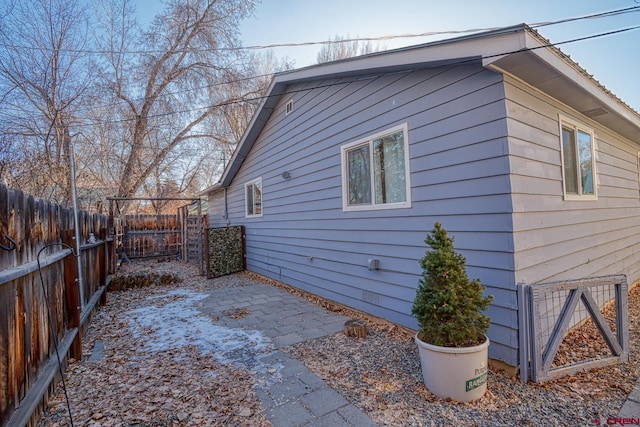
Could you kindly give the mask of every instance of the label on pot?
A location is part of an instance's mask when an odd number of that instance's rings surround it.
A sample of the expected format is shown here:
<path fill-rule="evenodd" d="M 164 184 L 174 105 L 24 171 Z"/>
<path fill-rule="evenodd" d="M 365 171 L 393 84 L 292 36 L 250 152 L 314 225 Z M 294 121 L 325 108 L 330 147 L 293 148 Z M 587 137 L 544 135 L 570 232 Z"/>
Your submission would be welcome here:
<path fill-rule="evenodd" d="M 485 373 L 475 378 L 466 381 L 466 392 L 468 392 L 481 386 L 487 382 L 487 373 Z"/>

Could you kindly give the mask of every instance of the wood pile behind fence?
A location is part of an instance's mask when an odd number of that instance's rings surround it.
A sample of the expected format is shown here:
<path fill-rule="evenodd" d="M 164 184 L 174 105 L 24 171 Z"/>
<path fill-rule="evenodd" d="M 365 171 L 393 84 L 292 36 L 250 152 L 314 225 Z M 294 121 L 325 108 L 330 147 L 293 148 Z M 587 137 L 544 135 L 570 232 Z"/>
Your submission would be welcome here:
<path fill-rule="evenodd" d="M 115 271 L 115 248 L 108 232 L 111 228 L 108 216 L 79 212 L 80 225 L 82 281 L 78 279 L 73 209 L 31 197 L 18 190 L 10 190 L 0 184 L 0 292 L 0 426 L 21 426 L 34 421 L 33 414 L 37 417 L 38 408 L 45 403 L 53 380 L 58 369 L 52 334 L 57 341 L 61 357 L 66 360 L 66 354 L 75 359 L 82 359 L 82 327 L 99 301 L 103 303 L 109 275 Z"/>

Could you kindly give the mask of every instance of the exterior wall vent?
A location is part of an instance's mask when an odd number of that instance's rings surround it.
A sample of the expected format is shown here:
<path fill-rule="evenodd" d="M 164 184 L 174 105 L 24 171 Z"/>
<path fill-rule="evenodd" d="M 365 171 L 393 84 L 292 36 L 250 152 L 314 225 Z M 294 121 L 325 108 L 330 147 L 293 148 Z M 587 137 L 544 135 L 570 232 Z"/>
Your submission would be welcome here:
<path fill-rule="evenodd" d="M 380 304 L 379 298 L 379 294 L 370 291 L 364 290 L 362 292 L 362 300 L 369 303 L 376 305 Z"/>
<path fill-rule="evenodd" d="M 288 101 L 285 107 L 285 110 L 287 115 L 293 111 L 293 101 Z"/>
<path fill-rule="evenodd" d="M 607 114 L 609 113 L 606 109 L 602 108 L 597 108 L 591 110 L 583 111 L 582 113 L 587 116 L 591 118 Z"/>

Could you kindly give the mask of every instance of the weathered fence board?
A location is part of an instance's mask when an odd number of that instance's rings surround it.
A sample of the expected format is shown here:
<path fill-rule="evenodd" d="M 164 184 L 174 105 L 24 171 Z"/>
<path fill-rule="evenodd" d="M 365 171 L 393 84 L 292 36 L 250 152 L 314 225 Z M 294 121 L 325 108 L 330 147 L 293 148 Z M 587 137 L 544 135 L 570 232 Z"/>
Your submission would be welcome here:
<path fill-rule="evenodd" d="M 206 250 L 205 243 L 207 236 L 205 232 L 207 221 L 207 216 L 202 214 L 202 208 L 200 200 L 194 200 L 191 204 L 185 205 L 178 209 L 178 217 L 181 229 L 181 256 L 182 260 L 199 266 L 202 274 L 205 274 L 207 261 L 205 254 Z"/>
<path fill-rule="evenodd" d="M 27 425 L 37 407 L 41 398 L 47 391 L 47 389 L 58 371 L 57 359 L 52 356 L 48 361 L 37 380 L 29 390 L 23 400 L 25 404 L 21 404 L 8 422 L 6 427 L 21 427 Z M 61 354 L 67 353 L 78 334 L 78 329 L 70 329 L 59 345 L 59 350 Z"/>
<path fill-rule="evenodd" d="M 198 264 L 202 273 L 206 271 L 204 224 L 206 220 L 202 213 L 201 200 L 197 198 L 149 198 L 127 197 L 110 197 L 109 202 L 109 214 L 114 226 L 114 237 L 116 241 L 114 247 L 121 259 L 125 261 L 138 258 L 159 258 L 174 257 L 183 261 Z M 180 207 L 175 215 L 163 214 L 144 214 L 126 215 L 126 203 L 133 201 L 144 201 L 180 201 L 189 203 Z M 119 203 L 124 205 L 121 211 Z"/>
<path fill-rule="evenodd" d="M 163 215 L 141 214 L 139 215 L 126 215 L 123 219 L 123 229 L 122 250 L 129 259 L 155 257 L 175 257 L 180 253 L 181 245 L 181 230 L 177 215 Z"/>
<path fill-rule="evenodd" d="M 82 262 L 83 277 L 78 281 L 73 210 L 31 197 L 18 190 L 10 190 L 0 184 L 0 245 L 10 247 L 7 237 L 16 242 L 15 250 L 0 249 L 0 425 L 24 425 L 46 396 L 53 374 L 49 371 L 55 357 L 53 338 L 62 344 L 61 358 L 65 358 L 68 349 L 72 357 L 81 358 L 82 322 L 87 320 L 94 304 L 102 298 L 108 275 L 114 271 L 111 267 L 112 239 L 106 237 L 110 228 L 109 217 L 79 212 L 79 229 L 82 242 L 80 261 Z M 91 233 L 99 237 L 100 241 L 90 244 L 86 243 Z M 83 285 L 84 302 L 80 300 L 79 282 Z"/>

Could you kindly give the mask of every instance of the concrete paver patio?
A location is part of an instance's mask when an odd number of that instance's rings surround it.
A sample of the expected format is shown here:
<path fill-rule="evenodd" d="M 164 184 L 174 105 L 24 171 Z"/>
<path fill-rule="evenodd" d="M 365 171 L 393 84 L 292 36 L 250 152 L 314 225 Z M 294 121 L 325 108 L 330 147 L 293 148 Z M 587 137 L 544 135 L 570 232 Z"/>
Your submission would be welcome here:
<path fill-rule="evenodd" d="M 276 426 L 375 426 L 372 420 L 299 362 L 278 349 L 282 347 L 336 333 L 342 330 L 347 317 L 330 311 L 276 287 L 257 284 L 209 290 L 209 297 L 200 302 L 198 310 L 217 319 L 216 324 L 224 327 L 257 330 L 271 339 L 275 350 L 261 357 L 261 362 L 270 366 L 280 366 L 279 381 L 265 381 L 266 378 L 259 378 L 257 394 L 265 408 L 268 419 Z M 239 316 L 228 315 L 235 310 L 243 310 Z M 256 372 L 258 377 L 264 373 Z"/>

